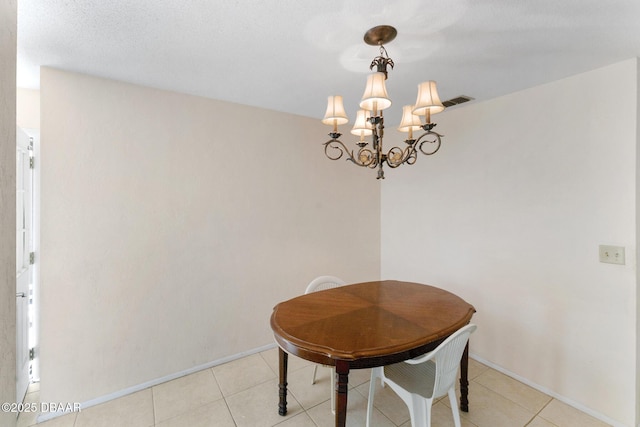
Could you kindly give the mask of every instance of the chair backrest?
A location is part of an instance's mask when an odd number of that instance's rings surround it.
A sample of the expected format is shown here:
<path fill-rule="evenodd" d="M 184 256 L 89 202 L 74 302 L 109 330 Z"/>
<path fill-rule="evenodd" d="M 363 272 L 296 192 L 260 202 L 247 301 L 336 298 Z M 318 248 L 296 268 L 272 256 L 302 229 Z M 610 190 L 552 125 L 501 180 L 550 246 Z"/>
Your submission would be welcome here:
<path fill-rule="evenodd" d="M 434 350 L 426 355 L 406 362 L 413 364 L 428 360 L 435 362 L 435 382 L 433 390 L 433 397 L 438 397 L 446 394 L 453 385 L 457 377 L 457 373 L 464 350 L 470 336 L 478 327 L 474 324 L 468 324 L 451 335 Z"/>
<path fill-rule="evenodd" d="M 332 276 L 320 276 L 311 281 L 305 290 L 305 294 L 309 293 L 337 287 L 345 285 L 345 283 L 342 279 Z"/>

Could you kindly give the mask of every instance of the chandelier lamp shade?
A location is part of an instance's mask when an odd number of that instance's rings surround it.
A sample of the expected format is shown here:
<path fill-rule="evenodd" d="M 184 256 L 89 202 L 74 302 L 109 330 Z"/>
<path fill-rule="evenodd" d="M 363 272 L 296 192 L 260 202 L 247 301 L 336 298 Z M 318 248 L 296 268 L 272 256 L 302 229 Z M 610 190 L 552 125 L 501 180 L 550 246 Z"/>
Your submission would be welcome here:
<path fill-rule="evenodd" d="M 338 130 L 338 126 L 348 123 L 348 118 L 344 108 L 342 95 L 329 96 L 323 123 L 333 127 L 329 135 L 331 139 L 324 143 L 325 155 L 332 160 L 337 160 L 343 157 L 359 166 L 378 170 L 377 179 L 384 179 L 384 164 L 393 169 L 403 164 L 414 165 L 420 152 L 426 155 L 432 155 L 440 149 L 442 135 L 432 131 L 436 124 L 431 122 L 431 115 L 442 112 L 445 108 L 439 98 L 435 81 L 426 81 L 418 85 L 418 93 L 415 105 L 404 105 L 401 123 L 397 129 L 408 134 L 404 148 L 395 146 L 385 152 L 383 149 L 384 123 L 383 111 L 391 106 L 391 100 L 387 93 L 385 82 L 388 76 L 388 67 L 393 68 L 394 64 L 383 45 L 393 40 L 397 34 L 396 28 L 384 25 L 370 29 L 364 36 L 365 43 L 379 47 L 381 55 L 373 59 L 370 69 L 375 71 L 368 75 L 365 88 L 351 133 L 359 138 L 356 150 L 349 150 L 339 138 L 343 135 Z M 415 139 L 414 132 L 423 132 Z M 371 136 L 371 146 L 367 140 Z"/>

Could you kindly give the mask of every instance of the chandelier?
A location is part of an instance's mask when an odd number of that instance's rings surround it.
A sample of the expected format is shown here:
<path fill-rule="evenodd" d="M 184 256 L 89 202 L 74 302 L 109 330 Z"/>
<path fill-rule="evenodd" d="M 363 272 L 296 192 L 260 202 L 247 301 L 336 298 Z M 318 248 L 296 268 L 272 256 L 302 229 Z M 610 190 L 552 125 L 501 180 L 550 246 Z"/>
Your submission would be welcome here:
<path fill-rule="evenodd" d="M 380 55 L 374 58 L 369 68 L 377 70 L 368 76 L 364 93 L 351 133 L 359 137 L 357 153 L 348 149 L 339 139 L 342 134 L 338 132 L 337 126 L 348 123 L 348 118 L 344 109 L 342 96 L 329 96 L 326 112 L 322 122 L 334 128 L 328 135 L 332 138 L 324 144 L 326 157 L 335 161 L 346 155 L 346 159 L 359 166 L 373 169 L 378 168 L 377 179 L 384 179 L 383 164 L 395 169 L 402 164 L 412 165 L 417 161 L 418 151 L 426 155 L 431 155 L 437 152 L 441 144 L 441 135 L 431 130 L 437 125 L 431 122 L 431 115 L 443 111 L 445 108 L 438 96 L 435 80 L 419 83 L 416 104 L 404 106 L 399 131 L 408 133 L 404 149 L 396 146 L 383 153 L 384 120 L 382 111 L 392 105 L 387 93 L 385 83 L 388 73 L 387 67 L 394 68 L 394 62 L 388 55 L 384 45 L 396 37 L 397 31 L 394 27 L 384 25 L 372 28 L 365 33 L 364 40 L 368 45 L 379 46 Z M 425 131 L 414 139 L 413 131 Z M 368 136 L 372 136 L 371 145 L 364 139 Z M 423 124 L 420 116 L 426 116 Z"/>

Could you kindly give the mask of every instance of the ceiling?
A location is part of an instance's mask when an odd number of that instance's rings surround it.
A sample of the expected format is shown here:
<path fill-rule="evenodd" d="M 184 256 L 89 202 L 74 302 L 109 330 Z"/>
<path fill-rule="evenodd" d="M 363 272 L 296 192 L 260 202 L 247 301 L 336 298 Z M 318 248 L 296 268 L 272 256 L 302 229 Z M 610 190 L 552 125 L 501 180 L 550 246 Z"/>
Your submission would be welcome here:
<path fill-rule="evenodd" d="M 388 120 L 399 120 L 402 105 L 415 103 L 418 82 L 436 79 L 441 100 L 463 95 L 472 96 L 478 102 L 580 73 L 640 55 L 640 1 L 636 0 L 481 0 L 283 0 L 18 0 L 18 87 L 38 88 L 40 66 L 49 66 L 149 86 L 317 118 L 323 117 L 327 95 L 344 94 L 346 110 L 353 121 L 371 60 L 380 53 L 377 47 L 364 44 L 363 35 L 369 28 L 382 24 L 393 25 L 399 32 L 395 40 L 385 46 L 395 65 L 386 84 L 394 104 L 387 113 Z"/>

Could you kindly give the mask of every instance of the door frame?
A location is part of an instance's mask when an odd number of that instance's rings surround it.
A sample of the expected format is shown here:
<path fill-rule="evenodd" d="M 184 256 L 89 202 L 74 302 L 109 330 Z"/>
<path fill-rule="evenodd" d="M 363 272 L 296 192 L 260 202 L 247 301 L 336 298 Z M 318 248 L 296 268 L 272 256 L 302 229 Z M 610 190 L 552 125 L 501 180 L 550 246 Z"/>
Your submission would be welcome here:
<path fill-rule="evenodd" d="M 40 378 L 39 369 L 39 359 L 40 347 L 39 343 L 40 307 L 40 212 L 40 129 L 23 128 L 17 127 L 18 131 L 22 130 L 31 140 L 33 166 L 31 169 L 32 173 L 31 204 L 31 250 L 35 255 L 34 261 L 31 267 L 31 288 L 28 296 L 29 300 L 27 311 L 27 327 L 29 328 L 28 339 L 28 348 L 33 350 L 33 356 L 30 362 L 29 383 L 34 382 L 39 382 Z M 24 396 L 17 396 L 20 399 Z"/>

